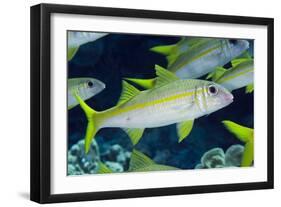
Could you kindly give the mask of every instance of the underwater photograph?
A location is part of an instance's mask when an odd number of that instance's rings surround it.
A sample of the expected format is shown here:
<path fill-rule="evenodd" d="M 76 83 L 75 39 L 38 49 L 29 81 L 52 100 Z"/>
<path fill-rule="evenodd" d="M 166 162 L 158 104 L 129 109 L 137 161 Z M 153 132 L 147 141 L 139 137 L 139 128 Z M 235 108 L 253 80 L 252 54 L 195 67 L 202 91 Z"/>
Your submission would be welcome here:
<path fill-rule="evenodd" d="M 67 175 L 86 175 L 93 174 L 141 172 L 178 170 L 204 170 L 216 168 L 254 167 L 254 39 L 238 39 L 206 37 L 113 33 L 77 31 L 67 31 L 67 71 L 68 75 L 67 86 L 67 130 Z"/>

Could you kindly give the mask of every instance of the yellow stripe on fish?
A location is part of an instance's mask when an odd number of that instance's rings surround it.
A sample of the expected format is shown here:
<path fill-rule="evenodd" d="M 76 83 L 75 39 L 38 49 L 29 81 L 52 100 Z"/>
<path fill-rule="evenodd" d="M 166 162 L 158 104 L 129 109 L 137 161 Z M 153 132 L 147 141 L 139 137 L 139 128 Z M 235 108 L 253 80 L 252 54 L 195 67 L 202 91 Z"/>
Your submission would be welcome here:
<path fill-rule="evenodd" d="M 111 112 L 111 115 L 117 115 L 134 110 L 141 109 L 155 105 L 166 103 L 166 102 L 177 101 L 177 100 L 192 96 L 195 92 L 195 90 L 191 90 L 193 91 L 190 91 L 178 94 L 172 95 L 168 97 L 160 99 L 155 100 L 153 101 L 141 103 L 129 106 L 128 106 L 125 108 L 119 108 L 119 110 L 117 111 Z M 197 90 L 196 94 L 200 93 L 203 93 L 203 89 Z M 204 104 L 206 104 L 205 102 Z"/>
<path fill-rule="evenodd" d="M 190 63 L 199 59 L 212 52 L 213 51 L 214 51 L 222 47 L 221 45 L 216 45 L 208 49 L 202 51 L 198 54 L 195 56 L 191 58 L 184 58 L 184 61 L 181 61 L 178 65 L 176 61 L 176 63 L 169 66 L 168 69 L 173 72 L 175 72 L 179 70 L 186 65 L 190 64 Z M 184 54 L 181 55 L 186 56 L 185 52 Z"/>

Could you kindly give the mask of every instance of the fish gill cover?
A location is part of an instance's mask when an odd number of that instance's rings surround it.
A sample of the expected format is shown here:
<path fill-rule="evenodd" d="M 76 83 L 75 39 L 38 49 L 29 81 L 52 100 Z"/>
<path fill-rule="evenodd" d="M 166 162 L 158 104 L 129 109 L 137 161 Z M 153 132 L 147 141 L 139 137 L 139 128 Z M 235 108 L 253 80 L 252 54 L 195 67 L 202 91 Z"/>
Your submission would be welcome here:
<path fill-rule="evenodd" d="M 251 85 L 251 89 L 253 89 L 253 66 L 233 65 L 236 59 L 248 59 L 254 60 L 253 54 L 254 40 L 246 40 L 224 39 L 129 34 L 99 33 L 89 32 L 89 34 L 68 35 L 79 40 L 70 40 L 76 44 L 68 48 L 71 55 L 68 59 L 68 80 L 80 80 L 69 84 L 68 100 L 74 102 L 68 111 L 68 175 L 94 174 L 98 173 L 129 172 L 132 155 L 138 153 L 153 162 L 155 166 L 168 166 L 173 169 L 191 169 L 234 166 L 252 166 L 254 161 L 241 164 L 246 142 L 241 141 L 235 132 L 229 131 L 222 121 L 228 120 L 240 126 L 254 129 L 253 100 L 253 90 L 249 93 L 245 93 L 245 86 Z M 164 108 L 169 107 L 176 111 L 180 109 L 192 113 L 196 110 L 206 112 L 194 117 L 190 120 L 177 120 L 158 125 L 154 123 L 157 118 L 163 118 L 163 113 L 157 105 L 151 112 L 139 111 L 132 113 L 145 121 L 146 128 L 137 131 L 131 128 L 114 126 L 98 129 L 88 143 L 88 151 L 86 151 L 84 138 L 89 129 L 91 121 L 84 112 L 83 103 L 98 113 L 112 109 L 139 106 L 147 98 L 155 104 L 165 99 L 179 98 L 182 93 L 171 87 L 174 81 L 176 87 L 181 80 L 186 82 L 187 88 L 182 88 L 190 90 L 193 98 L 184 100 L 190 101 L 189 105 L 166 104 Z M 234 98 L 232 102 L 208 113 L 209 102 L 203 98 L 209 97 L 211 92 L 217 93 L 218 88 L 224 88 L 231 84 L 231 92 Z M 227 84 L 213 83 L 210 78 L 205 82 L 207 76 L 211 77 L 218 69 L 223 67 L 228 73 Z M 144 93 L 160 93 L 159 89 L 155 89 L 157 79 L 163 81 L 162 88 L 166 87 L 163 97 L 155 100 Z M 167 56 L 173 56 L 173 67 L 177 66 L 177 71 L 183 72 L 174 72 L 168 64 L 169 58 Z M 99 122 L 105 122 L 106 118 L 113 122 L 112 114 L 99 117 Z M 188 75 L 204 84 L 192 85 L 189 81 Z M 142 82 L 148 80 L 155 80 L 147 87 L 142 87 Z M 155 64 L 168 72 L 164 74 L 155 70 Z M 124 96 L 124 79 L 130 85 Z M 139 139 L 137 143 L 132 143 L 132 136 Z M 179 139 L 179 133 L 186 134 Z M 129 117 L 135 119 L 133 115 L 126 117 L 130 122 Z M 159 167 L 160 171 L 168 168 Z M 123 102 L 118 104 L 121 96 Z M 123 120 L 119 116 L 118 123 Z M 142 169 L 150 169 L 150 165 Z M 160 111 L 153 115 L 156 109 Z M 142 97 L 138 101 L 139 93 Z M 130 81 L 131 78 L 138 81 Z M 171 77 L 176 76 L 178 80 Z M 81 101 L 79 106 L 79 97 Z"/>

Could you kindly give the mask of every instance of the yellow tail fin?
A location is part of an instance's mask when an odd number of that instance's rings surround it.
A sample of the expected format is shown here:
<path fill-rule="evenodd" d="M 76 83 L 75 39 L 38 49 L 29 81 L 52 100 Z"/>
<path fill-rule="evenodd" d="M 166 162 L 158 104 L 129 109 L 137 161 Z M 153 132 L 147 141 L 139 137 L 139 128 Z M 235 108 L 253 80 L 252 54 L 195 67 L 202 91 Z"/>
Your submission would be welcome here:
<path fill-rule="evenodd" d="M 232 133 L 239 139 L 243 142 L 247 142 L 252 140 L 253 138 L 253 134 L 254 130 L 250 128 L 237 124 L 234 122 L 226 120 L 222 121 L 222 122 L 227 129 Z"/>
<path fill-rule="evenodd" d="M 74 96 L 77 100 L 83 110 L 84 111 L 88 121 L 88 123 L 85 138 L 85 153 L 88 153 L 91 145 L 92 140 L 99 129 L 98 125 L 96 121 L 96 116 L 98 112 L 97 112 L 87 105 L 76 92 L 75 94 L 74 92 Z"/>
<path fill-rule="evenodd" d="M 223 123 L 228 130 L 232 133 L 239 139 L 243 142 L 245 143 L 244 148 L 243 156 L 241 162 L 241 166 L 243 167 L 247 167 L 252 165 L 254 158 L 254 130 L 250 128 L 242 126 L 231 121 L 225 120 L 224 119 Z"/>

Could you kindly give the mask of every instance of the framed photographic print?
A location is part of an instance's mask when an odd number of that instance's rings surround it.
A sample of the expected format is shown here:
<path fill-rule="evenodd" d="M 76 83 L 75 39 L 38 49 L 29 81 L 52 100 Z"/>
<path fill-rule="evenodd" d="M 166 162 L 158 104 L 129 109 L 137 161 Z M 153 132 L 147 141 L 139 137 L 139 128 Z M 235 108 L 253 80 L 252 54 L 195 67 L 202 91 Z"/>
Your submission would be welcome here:
<path fill-rule="evenodd" d="M 31 7 L 31 200 L 42 203 L 77 201 L 216 192 L 273 188 L 273 18 L 231 16 L 157 11 L 45 4 L 41 4 Z"/>

